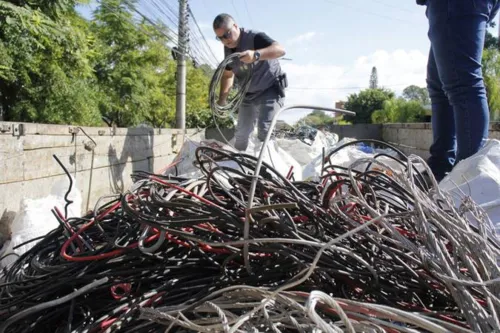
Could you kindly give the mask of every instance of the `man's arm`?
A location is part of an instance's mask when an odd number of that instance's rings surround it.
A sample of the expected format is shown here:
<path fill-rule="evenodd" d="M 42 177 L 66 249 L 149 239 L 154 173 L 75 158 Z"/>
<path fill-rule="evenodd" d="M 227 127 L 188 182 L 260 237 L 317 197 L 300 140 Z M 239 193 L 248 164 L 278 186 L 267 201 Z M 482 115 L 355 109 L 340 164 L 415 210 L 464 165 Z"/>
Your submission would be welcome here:
<path fill-rule="evenodd" d="M 250 50 L 243 52 L 240 60 L 245 63 L 251 63 L 255 61 L 255 53 L 257 50 L 260 54 L 260 60 L 269 60 L 278 58 L 284 56 L 286 52 L 283 46 L 263 32 L 257 33 L 254 38 L 254 50 Z"/>
<path fill-rule="evenodd" d="M 254 38 L 254 49 L 260 53 L 260 60 L 269 60 L 278 58 L 284 56 L 286 52 L 283 46 L 278 42 L 264 33 L 260 31 Z"/>
<path fill-rule="evenodd" d="M 225 69 L 221 79 L 220 90 L 218 105 L 222 105 L 226 104 L 227 98 L 231 89 L 231 88 L 233 84 L 234 76 L 233 71 Z"/>
<path fill-rule="evenodd" d="M 260 60 L 269 60 L 278 58 L 283 56 L 286 54 L 285 50 L 283 46 L 277 42 L 273 42 L 270 46 L 260 49 L 256 49 L 260 54 Z"/>

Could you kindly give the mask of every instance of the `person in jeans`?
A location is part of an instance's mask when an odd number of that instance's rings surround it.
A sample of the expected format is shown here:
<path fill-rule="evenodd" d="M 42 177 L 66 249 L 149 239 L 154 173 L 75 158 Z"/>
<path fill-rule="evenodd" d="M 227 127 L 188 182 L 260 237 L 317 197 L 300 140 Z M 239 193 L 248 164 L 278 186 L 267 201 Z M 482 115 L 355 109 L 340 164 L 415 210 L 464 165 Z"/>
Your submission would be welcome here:
<path fill-rule="evenodd" d="M 224 105 L 233 84 L 234 77 L 244 79 L 249 66 L 253 66 L 253 73 L 248 90 L 240 106 L 235 135 L 234 147 L 240 151 L 245 151 L 248 146 L 250 136 L 257 123 L 258 127 L 258 139 L 263 142 L 269 130 L 273 116 L 284 104 L 284 90 L 282 82 L 287 80 L 277 59 L 285 54 L 284 48 L 277 42 L 262 32 L 240 28 L 229 14 L 220 14 L 213 20 L 213 29 L 217 38 L 224 46 L 225 57 L 236 52 L 241 53 L 239 60 L 227 66 L 222 78 L 218 105 Z"/>
<path fill-rule="evenodd" d="M 428 163 L 435 177 L 439 181 L 460 161 L 478 152 L 488 138 L 489 114 L 486 92 L 482 76 L 481 63 L 487 25 L 495 16 L 499 7 L 499 0 L 417 0 L 418 4 L 427 6 L 426 13 L 429 23 L 428 35 L 431 44 L 427 68 L 427 84 L 432 106 L 432 120 L 433 142 L 430 148 L 430 156 Z"/>

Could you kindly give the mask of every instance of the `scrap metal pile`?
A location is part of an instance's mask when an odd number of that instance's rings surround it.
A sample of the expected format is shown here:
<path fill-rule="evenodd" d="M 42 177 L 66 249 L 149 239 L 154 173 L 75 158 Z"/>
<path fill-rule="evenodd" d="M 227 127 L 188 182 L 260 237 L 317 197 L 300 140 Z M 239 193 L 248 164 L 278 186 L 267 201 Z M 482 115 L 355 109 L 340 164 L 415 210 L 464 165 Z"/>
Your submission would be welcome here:
<path fill-rule="evenodd" d="M 291 139 L 297 139 L 310 146 L 314 141 L 318 132 L 316 128 L 307 125 L 303 125 L 293 129 L 294 128 L 287 129 L 283 129 L 276 131 L 275 136 L 280 138 Z"/>
<path fill-rule="evenodd" d="M 203 173 L 202 177 L 194 179 L 138 172 L 132 175 L 135 183 L 129 192 L 98 205 L 94 212 L 80 218 L 65 219 L 61 211 L 53 211 L 61 226 L 48 234 L 4 272 L 0 286 L 0 332 L 375 332 L 491 332 L 500 330 L 500 269 L 496 262 L 500 249 L 492 237 L 486 215 L 469 199 L 457 210 L 450 199 L 414 167 L 419 158 L 381 154 L 370 160 L 358 160 L 349 168 L 335 166 L 335 151 L 326 157 L 321 182 L 292 182 L 265 163 L 257 176 L 253 173 L 258 159 L 252 156 L 199 146 L 195 163 Z M 248 204 L 251 182 L 258 177 L 251 209 Z M 471 220 L 477 221 L 478 228 L 471 227 Z M 250 227 L 245 238 L 245 226 Z"/>

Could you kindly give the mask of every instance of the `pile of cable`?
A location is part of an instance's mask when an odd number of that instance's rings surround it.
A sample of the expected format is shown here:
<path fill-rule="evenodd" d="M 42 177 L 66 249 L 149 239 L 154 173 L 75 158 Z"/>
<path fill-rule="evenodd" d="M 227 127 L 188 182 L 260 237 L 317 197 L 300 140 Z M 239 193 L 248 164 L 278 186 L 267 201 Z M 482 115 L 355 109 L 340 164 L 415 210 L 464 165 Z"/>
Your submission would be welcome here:
<path fill-rule="evenodd" d="M 279 292 L 248 286 L 228 287 L 210 295 L 194 306 L 155 309 L 151 308 L 141 308 L 141 317 L 164 325 L 168 327 L 179 326 L 183 332 L 229 332 L 237 330 L 241 332 L 267 331 L 272 332 L 374 332 L 458 332 L 469 333 L 474 332 L 455 324 L 435 318 L 430 313 L 405 311 L 388 306 L 332 297 L 320 291 L 315 290 L 309 293 L 290 291 L 283 291 Z"/>
<path fill-rule="evenodd" d="M 212 77 L 209 87 L 209 104 L 215 118 L 216 117 L 225 118 L 237 110 L 247 92 L 251 82 L 253 70 L 253 66 L 249 64 L 249 68 L 241 82 L 237 82 L 238 89 L 230 93 L 230 97 L 225 105 L 218 105 L 218 93 L 222 78 L 226 70 L 227 66 L 239 62 L 240 53 L 233 53 L 226 57 L 219 65 L 216 69 Z"/>
<path fill-rule="evenodd" d="M 95 208 L 93 212 L 81 218 L 65 219 L 56 208 L 54 214 L 61 226 L 47 235 L 3 273 L 0 288 L 0 332 L 156 332 L 166 330 L 178 332 L 282 331 L 297 332 L 320 330 L 327 332 L 491 332 L 499 328 L 500 270 L 495 261 L 500 254 L 500 248 L 491 237 L 486 214 L 469 200 L 460 209 L 415 167 L 417 160 L 401 155 L 382 154 L 372 159 L 360 160 L 347 169 L 334 164 L 335 150 L 325 157 L 322 182 L 293 182 L 265 162 L 258 175 L 254 174 L 257 162 L 255 157 L 208 147 L 198 147 L 195 164 L 204 175 L 196 179 L 136 172 L 132 175 L 134 184 L 130 191 Z M 251 181 L 258 181 L 252 207 L 248 209 Z M 245 225 L 249 226 L 249 237 L 243 240 Z M 389 166 L 387 159 L 400 165 L 399 169 Z M 244 257 L 244 245 L 249 248 L 249 258 Z M 470 225 L 471 219 L 477 222 L 477 229 Z"/>

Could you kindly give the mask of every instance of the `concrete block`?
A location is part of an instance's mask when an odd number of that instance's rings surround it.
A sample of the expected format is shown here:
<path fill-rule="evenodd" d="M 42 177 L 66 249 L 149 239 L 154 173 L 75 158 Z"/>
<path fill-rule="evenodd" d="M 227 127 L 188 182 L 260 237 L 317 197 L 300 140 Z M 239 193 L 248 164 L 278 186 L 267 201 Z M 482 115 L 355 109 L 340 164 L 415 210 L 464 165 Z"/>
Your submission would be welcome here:
<path fill-rule="evenodd" d="M 0 184 L 14 182 L 23 180 L 23 169 L 24 159 L 23 144 L 24 138 L 13 137 L 12 135 L 2 135 L 0 138 Z"/>
<path fill-rule="evenodd" d="M 24 172 L 25 158 L 23 153 L 15 154 L 0 154 L 0 170 L 0 184 L 12 183 L 13 182 L 22 181 L 24 178 Z"/>
<path fill-rule="evenodd" d="M 75 142 L 71 135 L 28 135 L 24 137 L 23 144 L 23 150 L 32 150 L 48 148 L 52 148 L 75 147 Z M 82 143 L 77 140 L 77 145 Z"/>
<path fill-rule="evenodd" d="M 23 150 L 24 137 L 14 137 L 11 135 L 0 135 L 0 159 L 2 158 L 1 154 L 14 154 L 22 152 Z"/>
<path fill-rule="evenodd" d="M 422 129 L 414 134 L 416 139 L 416 144 L 415 146 L 419 149 L 428 150 L 431 145 L 433 140 L 432 131 L 431 129 Z"/>
<path fill-rule="evenodd" d="M 397 141 L 398 133 L 398 129 L 394 127 L 390 126 L 386 127 L 385 125 L 382 130 L 382 137 L 384 141 L 391 142 L 395 142 Z"/>
<path fill-rule="evenodd" d="M 208 139 L 213 139 L 221 142 L 225 142 L 224 137 L 229 141 L 234 137 L 234 134 L 235 130 L 233 129 L 221 129 L 221 131 L 220 131 L 216 128 L 207 128 L 205 132 L 205 138 Z"/>
<path fill-rule="evenodd" d="M 500 131 L 491 131 L 490 129 L 489 134 L 490 139 L 495 139 L 500 140 Z"/>
<path fill-rule="evenodd" d="M 412 141 L 411 132 L 409 129 L 403 127 L 402 129 L 401 127 L 398 131 L 397 143 L 407 146 L 411 146 L 412 145 Z"/>
<path fill-rule="evenodd" d="M 26 151 L 24 154 L 24 175 L 23 180 L 30 180 L 59 175 L 65 173 L 53 157 L 55 154 L 61 162 L 71 173 L 74 169 L 71 162 L 74 155 L 74 149 L 61 147 L 63 148 L 53 148 L 41 149 Z"/>

